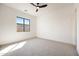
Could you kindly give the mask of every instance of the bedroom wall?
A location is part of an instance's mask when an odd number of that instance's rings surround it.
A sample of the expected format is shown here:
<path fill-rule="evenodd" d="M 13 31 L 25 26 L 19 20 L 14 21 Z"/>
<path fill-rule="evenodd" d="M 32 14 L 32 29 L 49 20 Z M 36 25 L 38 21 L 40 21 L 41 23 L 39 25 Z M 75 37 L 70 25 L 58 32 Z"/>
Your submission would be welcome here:
<path fill-rule="evenodd" d="M 77 9 L 77 49 L 79 55 L 79 6 Z"/>
<path fill-rule="evenodd" d="M 77 50 L 79 55 L 79 4 L 74 4 L 76 5 L 77 13 L 76 11 L 77 16 L 76 20 L 77 18 Z"/>
<path fill-rule="evenodd" d="M 73 6 L 73 4 L 52 4 L 54 5 L 50 4 L 49 3 L 48 7 L 39 9 L 38 13 L 37 22 L 37 37 L 38 37 L 51 40 L 62 42 L 70 44 L 76 45 L 76 35 L 74 34 L 76 34 L 75 30 L 76 32 L 75 25 L 76 25 L 75 22 L 75 10 Z"/>
<path fill-rule="evenodd" d="M 36 36 L 36 31 L 35 33 L 36 29 L 36 17 L 28 14 L 24 14 L 24 13 L 18 10 L 7 7 L 3 5 L 0 5 L 0 45 L 3 44 L 5 44 L 18 41 L 26 39 L 31 38 Z M 17 31 L 16 26 L 16 16 L 21 16 L 27 18 L 31 19 L 30 20 L 30 32 L 17 32 L 16 29 Z"/>

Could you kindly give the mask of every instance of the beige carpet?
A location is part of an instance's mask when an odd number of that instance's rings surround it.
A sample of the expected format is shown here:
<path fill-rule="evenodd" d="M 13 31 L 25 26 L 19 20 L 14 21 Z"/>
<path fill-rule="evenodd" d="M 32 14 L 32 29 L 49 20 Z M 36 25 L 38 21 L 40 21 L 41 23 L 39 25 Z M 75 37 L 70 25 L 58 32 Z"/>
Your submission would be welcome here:
<path fill-rule="evenodd" d="M 11 48 L 8 52 L 3 54 L 5 56 L 76 56 L 77 54 L 76 48 L 74 46 L 62 43 L 57 42 L 50 40 L 41 39 L 35 38 L 36 39 L 26 40 L 25 43 L 23 43 L 19 45 L 20 44 L 14 45 L 16 46 L 12 48 L 16 48 L 13 50 Z M 16 47 L 18 46 L 19 48 L 17 49 Z M 6 49 L 8 47 L 7 45 Z M 21 47 L 19 47 L 20 45 Z M 13 51 L 10 51 L 11 50 Z"/>

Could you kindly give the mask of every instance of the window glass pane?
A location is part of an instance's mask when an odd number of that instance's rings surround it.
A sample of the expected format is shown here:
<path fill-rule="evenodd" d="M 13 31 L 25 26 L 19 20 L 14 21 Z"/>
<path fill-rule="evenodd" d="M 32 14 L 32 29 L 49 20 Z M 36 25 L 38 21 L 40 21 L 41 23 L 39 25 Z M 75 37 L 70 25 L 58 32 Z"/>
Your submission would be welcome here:
<path fill-rule="evenodd" d="M 17 26 L 17 32 L 23 32 L 23 19 L 19 17 L 18 16 L 16 20 Z"/>
<path fill-rule="evenodd" d="M 25 19 L 25 24 L 29 25 L 29 19 Z"/>
<path fill-rule="evenodd" d="M 23 19 L 19 17 L 17 17 L 16 23 L 23 24 Z"/>
<path fill-rule="evenodd" d="M 25 21 L 25 31 L 28 32 L 30 31 L 30 21 L 31 20 L 27 19 Z"/>

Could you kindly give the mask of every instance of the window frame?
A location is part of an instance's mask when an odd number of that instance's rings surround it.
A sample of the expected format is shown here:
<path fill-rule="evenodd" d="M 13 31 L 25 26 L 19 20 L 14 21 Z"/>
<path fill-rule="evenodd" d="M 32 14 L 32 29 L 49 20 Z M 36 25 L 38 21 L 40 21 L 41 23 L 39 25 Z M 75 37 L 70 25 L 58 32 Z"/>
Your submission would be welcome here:
<path fill-rule="evenodd" d="M 23 26 L 22 31 L 16 31 L 18 32 L 30 32 L 30 19 L 21 17 L 19 16 L 15 17 L 17 18 L 21 18 L 23 21 L 23 25 L 22 23 Z M 28 20 L 29 22 L 29 27 L 28 31 L 26 31 L 25 25 L 26 27 L 25 20 Z M 17 19 L 16 18 L 16 20 L 17 20 Z M 17 24 L 17 23 L 16 22 L 16 24 Z"/>

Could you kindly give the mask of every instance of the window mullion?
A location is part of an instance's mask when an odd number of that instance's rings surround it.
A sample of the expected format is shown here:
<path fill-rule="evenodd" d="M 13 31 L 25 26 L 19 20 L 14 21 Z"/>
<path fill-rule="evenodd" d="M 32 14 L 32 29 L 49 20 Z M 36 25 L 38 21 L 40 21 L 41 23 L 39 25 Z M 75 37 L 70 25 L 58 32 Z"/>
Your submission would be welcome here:
<path fill-rule="evenodd" d="M 25 33 L 25 19 L 23 17 L 23 30 Z"/>

